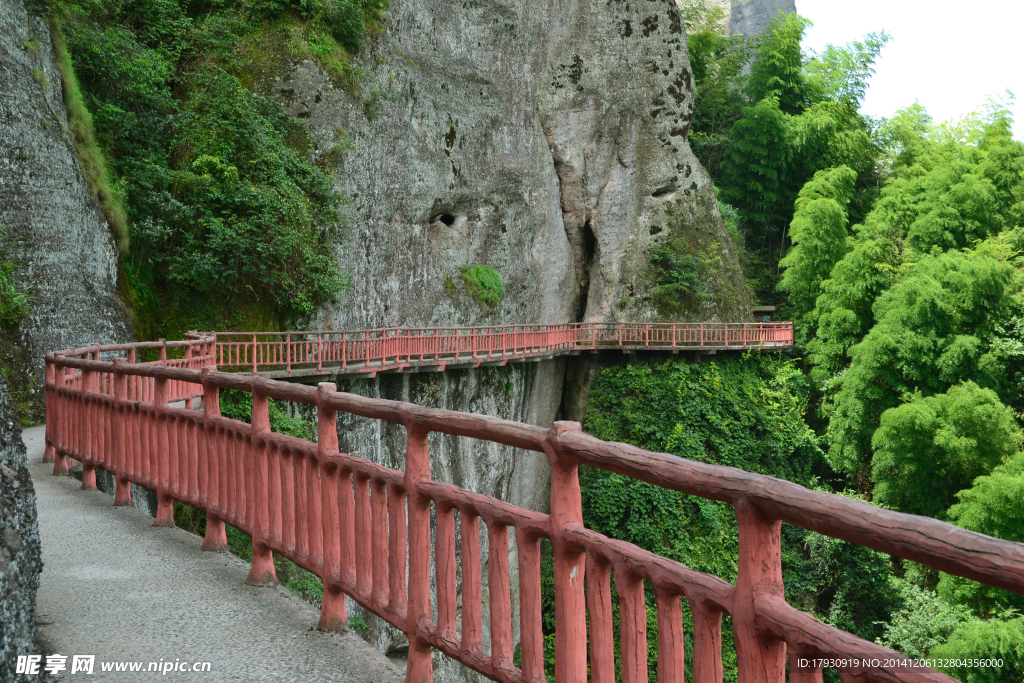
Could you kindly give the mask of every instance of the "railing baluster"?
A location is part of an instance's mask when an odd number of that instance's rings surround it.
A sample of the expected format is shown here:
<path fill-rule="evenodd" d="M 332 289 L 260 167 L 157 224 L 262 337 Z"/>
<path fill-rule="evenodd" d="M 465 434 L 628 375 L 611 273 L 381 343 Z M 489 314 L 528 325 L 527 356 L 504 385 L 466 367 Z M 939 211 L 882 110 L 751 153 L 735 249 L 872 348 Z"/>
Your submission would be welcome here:
<path fill-rule="evenodd" d="M 681 598 L 678 594 L 670 594 L 663 590 L 656 589 L 658 636 L 658 683 L 684 683 L 685 653 Z"/>
<path fill-rule="evenodd" d="M 437 591 L 437 617 L 438 631 L 441 638 L 455 641 L 456 631 L 457 596 L 456 589 L 456 564 L 454 522 L 454 509 L 449 506 L 436 505 L 436 520 L 435 560 Z"/>
<path fill-rule="evenodd" d="M 345 547 L 342 531 L 342 524 L 347 522 L 351 526 L 351 485 L 348 472 L 339 472 L 339 467 L 328 465 L 324 470 L 318 487 L 315 476 L 317 468 L 308 464 L 303 468 L 309 499 L 318 498 L 323 491 L 323 506 L 321 512 L 321 524 L 323 543 L 321 564 L 323 568 L 321 575 L 324 590 L 318 629 L 332 631 L 348 627 L 346 600 L 340 582 L 348 578 L 342 568 L 344 555 L 351 562 L 351 549 Z M 319 383 L 316 397 L 318 435 L 317 440 L 318 463 L 324 463 L 338 452 L 337 413 L 328 405 L 329 393 L 336 391 L 336 385 L 332 383 Z M 311 519 L 308 527 L 314 536 L 318 530 Z M 339 485 L 342 499 L 339 502 Z"/>
<path fill-rule="evenodd" d="M 356 588 L 360 595 L 369 600 L 373 582 L 371 566 L 372 549 L 371 544 L 371 536 L 372 532 L 369 493 L 370 482 L 368 477 L 362 473 L 354 473 L 355 508 L 356 572 Z"/>
<path fill-rule="evenodd" d="M 610 579 L 611 569 L 609 564 L 588 554 L 586 569 L 586 601 L 589 618 L 590 667 L 593 683 L 615 683 L 615 674 L 613 622 Z"/>
<path fill-rule="evenodd" d="M 542 628 L 542 606 L 541 583 L 540 540 L 530 536 L 522 529 L 516 529 L 516 542 L 519 560 L 520 604 L 520 632 L 522 656 L 522 680 L 526 683 L 539 683 L 544 680 L 544 640 Z"/>
<path fill-rule="evenodd" d="M 252 420 L 250 432 L 251 438 L 251 449 L 255 462 L 250 464 L 251 471 L 247 477 L 253 483 L 249 489 L 253 495 L 249 508 L 252 512 L 250 524 L 252 531 L 252 565 L 246 581 L 247 585 L 266 586 L 277 585 L 277 580 L 272 551 L 266 542 L 273 541 L 273 524 L 269 516 L 271 512 L 270 507 L 276 502 L 279 509 L 280 498 L 273 499 L 269 495 L 277 481 L 276 475 L 272 477 L 270 457 L 266 436 L 270 431 L 268 397 L 253 389 L 252 394 Z"/>
<path fill-rule="evenodd" d="M 202 549 L 208 551 L 228 550 L 224 519 L 210 510 L 220 510 L 225 504 L 225 472 L 222 466 L 225 448 L 225 440 L 222 433 L 211 425 L 220 415 L 219 387 L 210 383 L 207 376 L 213 368 L 204 368 L 202 374 L 203 397 L 202 401 L 204 413 L 203 419 L 205 428 L 200 439 L 201 456 L 206 463 L 206 495 L 208 508 L 205 534 Z"/>
<path fill-rule="evenodd" d="M 404 482 L 408 499 L 409 529 L 409 590 L 406 629 L 409 637 L 410 645 L 406 677 L 407 683 L 429 683 L 433 678 L 432 670 L 431 647 L 421 634 L 421 629 L 429 626 L 431 621 L 430 586 L 430 528 L 429 499 L 420 493 L 418 485 L 431 479 L 428 439 L 429 432 L 407 423 L 407 443 Z M 400 560 L 404 566 L 404 553 Z"/>
<path fill-rule="evenodd" d="M 481 577 L 479 518 L 470 511 L 460 509 L 460 523 L 462 554 L 461 558 L 462 570 L 462 630 L 460 648 L 465 651 L 482 654 Z"/>
<path fill-rule="evenodd" d="M 371 496 L 370 501 L 371 507 L 372 587 L 371 599 L 374 606 L 380 609 L 386 608 L 387 604 L 388 576 L 388 517 L 386 485 L 383 481 L 376 479 L 371 479 Z"/>
<path fill-rule="evenodd" d="M 615 585 L 619 600 L 620 643 L 622 683 L 648 683 L 647 659 L 646 606 L 643 579 L 619 566 L 616 566 Z"/>
<path fill-rule="evenodd" d="M 693 683 L 723 683 L 723 673 L 721 634 L 722 612 L 699 600 L 689 600 L 694 626 L 693 679 Z"/>
<path fill-rule="evenodd" d="M 585 571 L 585 554 L 568 542 L 562 534 L 566 527 L 583 527 L 580 484 L 578 478 L 578 464 L 559 454 L 554 441 L 561 433 L 581 429 L 578 423 L 556 422 L 549 431 L 544 446 L 551 470 L 550 514 L 554 560 L 555 614 L 556 623 L 555 678 L 559 681 L 585 681 L 587 673 L 586 649 L 586 613 L 584 589 Z"/>
<path fill-rule="evenodd" d="M 508 528 L 502 524 L 487 524 L 488 538 L 488 580 L 491 647 L 491 664 L 497 668 L 503 668 L 512 664 L 512 639 L 511 624 L 512 620 L 509 575 L 508 548 Z"/>
<path fill-rule="evenodd" d="M 391 485 L 387 486 L 388 518 L 388 592 L 387 605 L 394 614 L 401 614 L 407 607 L 406 580 L 407 538 L 406 498 L 397 487 Z M 428 577 L 427 602 L 429 607 L 429 579 Z M 428 559 L 429 557 L 429 536 L 428 538 Z"/>

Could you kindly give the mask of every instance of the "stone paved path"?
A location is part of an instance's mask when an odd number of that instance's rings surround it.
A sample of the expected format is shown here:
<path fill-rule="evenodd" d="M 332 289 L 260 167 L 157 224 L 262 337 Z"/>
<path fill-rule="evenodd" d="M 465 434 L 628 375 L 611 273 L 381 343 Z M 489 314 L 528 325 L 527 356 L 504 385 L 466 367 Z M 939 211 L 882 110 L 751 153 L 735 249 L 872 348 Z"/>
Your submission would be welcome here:
<path fill-rule="evenodd" d="M 396 683 L 403 680 L 405 672 L 353 633 L 329 634 L 315 631 L 319 611 L 282 588 L 255 588 L 244 585 L 249 564 L 226 552 L 201 552 L 201 539 L 180 529 L 152 527 L 152 518 L 133 508 L 113 508 L 111 495 L 82 491 L 78 480 L 51 476 L 52 465 L 42 465 L 44 427 L 24 431 L 38 504 L 44 566 L 38 597 L 37 615 L 45 652 L 68 655 L 66 680 L 95 681 L 338 681 L 348 683 Z M 209 673 L 171 672 L 166 674 L 147 672 L 148 663 L 163 661 L 211 662 Z M 96 655 L 94 675 L 68 675 L 73 654 Z M 101 661 L 144 662 L 140 673 L 105 673 L 99 670 Z"/>

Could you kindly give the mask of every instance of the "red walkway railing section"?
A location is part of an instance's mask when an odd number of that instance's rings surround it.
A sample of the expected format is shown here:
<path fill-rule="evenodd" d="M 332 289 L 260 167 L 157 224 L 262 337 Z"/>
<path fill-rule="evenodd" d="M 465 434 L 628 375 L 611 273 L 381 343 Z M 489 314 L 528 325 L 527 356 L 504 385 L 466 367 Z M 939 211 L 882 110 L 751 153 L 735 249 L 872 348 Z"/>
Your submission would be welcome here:
<path fill-rule="evenodd" d="M 322 370 L 326 367 L 362 372 L 404 368 L 415 364 L 442 365 L 453 363 L 503 361 L 600 349 L 707 350 L 781 349 L 793 346 L 793 324 L 789 322 L 772 323 L 577 323 L 553 325 L 524 325 L 436 328 L 389 328 L 355 331 L 326 331 L 271 333 L 203 333 L 217 336 L 216 357 L 218 367 L 247 368 L 253 371 L 313 369 Z"/>
<path fill-rule="evenodd" d="M 409 635 L 408 682 L 432 681 L 432 647 L 497 681 L 544 682 L 540 540 L 550 538 L 554 554 L 556 679 L 560 683 L 581 683 L 589 678 L 597 683 L 646 682 L 648 669 L 646 581 L 656 599 L 658 682 L 684 683 L 683 599 L 693 616 L 693 682 L 720 683 L 723 677 L 721 627 L 723 614 L 731 615 L 740 682 L 782 683 L 790 662 L 790 682 L 821 682 L 822 670 L 797 666 L 798 657 L 874 657 L 879 664 L 845 669 L 843 681 L 954 681 L 949 677 L 924 668 L 899 669 L 886 664 L 896 653 L 826 625 L 785 603 L 781 569 L 780 530 L 783 521 L 1015 592 L 1024 594 L 1024 544 L 1002 541 L 931 519 L 903 514 L 763 476 L 599 440 L 581 432 L 578 423 L 559 422 L 547 429 L 505 420 L 341 393 L 325 382 L 315 388 L 251 375 L 94 358 L 126 347 L 103 347 L 47 356 L 47 454 L 59 472 L 69 456 L 81 461 L 87 473 L 103 466 L 118 478 L 115 506 L 129 503 L 131 481 L 158 491 L 157 524 L 172 526 L 174 499 L 207 511 L 206 550 L 226 548 L 225 522 L 253 536 L 253 561 L 248 583 L 274 584 L 273 551 L 322 578 L 325 588 L 319 626 L 331 630 L 347 623 L 345 595 Z M 735 585 L 583 527 L 578 465 L 601 468 L 664 487 L 731 504 L 736 510 L 739 535 L 738 576 Z M 432 431 L 546 453 L 551 467 L 550 514 L 541 514 L 431 479 L 429 444 Z M 402 424 L 408 433 L 404 473 L 338 451 L 337 412 Z M 317 407 L 318 443 L 270 432 L 269 397 Z M 222 417 L 218 411 L 221 388 L 250 392 L 254 399 L 251 425 Z M 509 568 L 510 529 L 518 551 L 521 666 L 513 664 L 512 591 Z M 175 395 L 202 395 L 203 412 L 167 405 Z M 487 597 L 482 596 L 480 522 L 487 532 Z M 461 601 L 456 589 L 456 524 L 460 526 L 462 582 Z M 190 341 L 192 359 L 208 358 L 211 338 Z M 614 648 L 612 576 L 618 599 L 619 649 Z M 131 395 L 132 387 L 152 387 L 152 399 Z M 484 646 L 482 619 L 489 619 L 490 646 Z M 437 520 L 432 542 L 431 507 Z"/>

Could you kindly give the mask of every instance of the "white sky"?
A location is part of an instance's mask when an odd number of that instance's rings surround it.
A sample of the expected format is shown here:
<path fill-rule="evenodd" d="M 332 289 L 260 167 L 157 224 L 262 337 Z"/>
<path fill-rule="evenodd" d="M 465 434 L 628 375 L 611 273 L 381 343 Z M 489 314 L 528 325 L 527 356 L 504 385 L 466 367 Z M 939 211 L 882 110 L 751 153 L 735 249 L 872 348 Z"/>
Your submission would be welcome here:
<path fill-rule="evenodd" d="M 847 0 L 796 0 L 798 13 L 815 23 L 808 32 L 804 45 L 818 51 L 828 44 L 844 44 L 873 31 L 887 30 L 893 38 L 883 50 L 862 109 L 866 115 L 888 116 L 917 99 L 937 121 L 960 117 L 981 107 L 987 97 L 1002 94 L 1008 87 L 1015 95 L 1015 138 L 1024 136 L 1024 0 Z"/>

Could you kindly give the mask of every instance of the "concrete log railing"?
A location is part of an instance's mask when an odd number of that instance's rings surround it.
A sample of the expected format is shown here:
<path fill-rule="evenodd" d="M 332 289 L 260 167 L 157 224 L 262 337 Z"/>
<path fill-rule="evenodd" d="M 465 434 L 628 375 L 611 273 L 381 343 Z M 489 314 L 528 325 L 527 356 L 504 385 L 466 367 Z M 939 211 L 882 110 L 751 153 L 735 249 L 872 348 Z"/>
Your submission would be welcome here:
<path fill-rule="evenodd" d="M 216 337 L 215 354 L 218 367 L 248 369 L 255 373 L 271 370 L 323 369 L 329 367 L 381 370 L 407 367 L 413 364 L 442 365 L 454 363 L 502 361 L 602 349 L 645 350 L 708 350 L 781 349 L 793 346 L 793 324 L 789 322 L 761 323 L 579 323 L 552 325 L 514 325 L 481 327 L 393 328 L 353 331 L 298 331 L 278 333 L 202 333 Z"/>
<path fill-rule="evenodd" d="M 544 681 L 540 540 L 550 538 L 554 554 L 556 679 L 561 683 L 581 683 L 589 678 L 600 683 L 646 681 L 648 667 L 646 581 L 654 588 L 658 627 L 658 681 L 684 683 L 683 599 L 693 615 L 693 682 L 720 683 L 722 675 L 721 615 L 731 615 L 741 683 L 783 683 L 789 656 L 791 682 L 821 682 L 822 670 L 797 665 L 798 657 L 869 657 L 877 661 L 840 670 L 844 681 L 952 682 L 952 678 L 928 669 L 893 665 L 897 654 L 827 625 L 785 603 L 780 551 L 780 528 L 783 521 L 1015 592 L 1024 594 L 1024 544 L 1002 541 L 930 519 L 890 511 L 772 478 L 599 440 L 581 432 L 578 424 L 561 422 L 547 429 L 505 420 L 341 393 L 326 382 L 316 388 L 249 375 L 54 354 L 47 356 L 47 458 L 80 460 L 87 472 L 101 466 L 117 475 L 116 506 L 129 503 L 130 481 L 158 491 L 157 525 L 173 525 L 173 500 L 181 501 L 207 512 L 206 550 L 226 548 L 225 522 L 253 536 L 253 560 L 248 583 L 274 584 L 274 551 L 322 578 L 325 587 L 319 627 L 332 630 L 347 623 L 345 595 L 409 635 L 408 682 L 431 681 L 433 648 L 492 679 L 509 683 Z M 739 527 L 738 577 L 735 585 L 583 527 L 578 465 L 598 467 L 661 486 L 734 505 Z M 530 511 L 432 479 L 428 442 L 431 431 L 546 453 L 551 466 L 550 515 Z M 338 452 L 337 412 L 402 424 L 408 433 L 404 473 Z M 268 401 L 270 397 L 317 407 L 318 443 L 270 432 Z M 513 664 L 509 529 L 518 548 L 521 666 Z M 224 418 L 218 413 L 221 388 L 253 394 L 252 425 Z M 204 412 L 168 406 L 174 382 L 201 390 Z M 488 597 L 482 599 L 480 521 L 488 535 Z M 456 511 L 461 533 L 462 601 L 456 591 Z M 612 574 L 620 624 L 618 662 L 614 645 Z M 152 382 L 152 399 L 131 399 L 129 387 Z M 490 620 L 490 647 L 483 646 L 483 618 Z M 209 341 L 193 341 L 201 358 Z M 437 523 L 432 541 L 431 506 Z M 432 589 L 431 555 L 437 568 Z"/>

